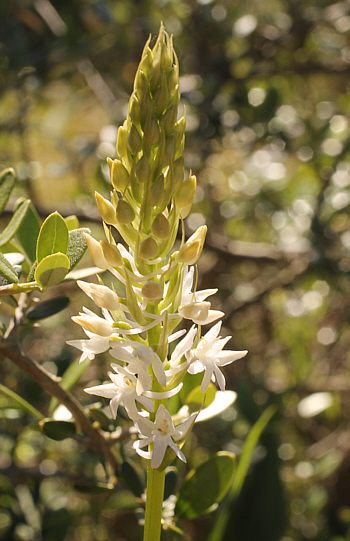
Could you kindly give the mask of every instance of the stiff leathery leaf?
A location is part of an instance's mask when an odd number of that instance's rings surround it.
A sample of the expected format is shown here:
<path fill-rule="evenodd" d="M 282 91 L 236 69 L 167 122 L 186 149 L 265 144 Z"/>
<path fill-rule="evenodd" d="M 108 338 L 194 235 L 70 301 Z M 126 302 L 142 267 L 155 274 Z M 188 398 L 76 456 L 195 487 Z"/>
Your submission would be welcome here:
<path fill-rule="evenodd" d="M 12 168 L 8 168 L 1 172 L 0 177 L 0 214 L 2 213 L 8 201 L 15 183 L 15 172 Z"/>
<path fill-rule="evenodd" d="M 39 264 L 46 256 L 59 253 L 67 254 L 69 238 L 68 228 L 65 221 L 59 213 L 55 212 L 48 216 L 41 227 L 38 238 L 36 249 L 36 258 Z"/>
<path fill-rule="evenodd" d="M 49 255 L 42 259 L 38 265 L 35 271 L 35 279 L 38 284 L 42 287 L 46 288 L 57 284 L 61 282 L 69 271 L 70 262 L 67 256 L 61 253 L 54 253 L 56 254 Z"/>

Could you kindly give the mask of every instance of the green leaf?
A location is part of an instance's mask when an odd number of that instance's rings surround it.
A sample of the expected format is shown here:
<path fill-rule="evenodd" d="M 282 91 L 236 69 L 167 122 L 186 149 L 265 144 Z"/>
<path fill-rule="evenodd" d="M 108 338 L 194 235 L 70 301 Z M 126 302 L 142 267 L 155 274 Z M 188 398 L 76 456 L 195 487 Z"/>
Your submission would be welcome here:
<path fill-rule="evenodd" d="M 40 424 L 45 435 L 50 438 L 57 441 L 61 441 L 67 438 L 74 436 L 76 432 L 76 428 L 75 423 L 71 421 L 53 420 L 48 419 L 41 422 Z"/>
<path fill-rule="evenodd" d="M 71 231 L 79 228 L 79 221 L 77 217 L 78 216 L 72 215 L 65 218 L 65 221 L 69 231 Z"/>
<path fill-rule="evenodd" d="M 87 248 L 87 244 L 83 233 L 90 233 L 90 230 L 87 228 L 79 228 L 81 229 L 76 229 L 69 232 L 69 240 L 67 253 L 70 263 L 70 271 L 76 266 L 81 259 L 85 252 Z"/>
<path fill-rule="evenodd" d="M 190 472 L 180 490 L 175 508 L 175 516 L 179 519 L 192 519 L 200 515 L 208 512 L 214 510 L 214 506 L 219 503 L 231 487 L 235 470 L 235 456 L 231 453 L 222 451 L 218 453 L 196 469 Z"/>
<path fill-rule="evenodd" d="M 69 271 L 69 267 L 70 265 L 68 257 L 62 253 L 57 253 L 55 254 L 49 255 L 40 261 L 35 271 L 35 279 L 38 284 L 42 287 L 46 288 L 57 284 L 61 282 Z"/>
<path fill-rule="evenodd" d="M 21 204 L 16 210 L 7 226 L 3 231 L 0 236 L 0 246 L 4 245 L 8 242 L 15 236 L 17 232 L 24 220 L 26 216 L 30 204 L 30 200 L 24 200 Z"/>
<path fill-rule="evenodd" d="M 15 172 L 11 167 L 2 171 L 0 175 L 0 214 L 2 213 L 8 201 L 15 183 Z"/>
<path fill-rule="evenodd" d="M 36 258 L 39 263 L 46 257 L 50 255 L 59 253 L 63 254 L 67 254 L 69 238 L 68 228 L 65 221 L 59 213 L 55 212 L 48 216 L 41 227 L 38 238 L 36 249 Z"/>
<path fill-rule="evenodd" d="M 79 364 L 80 356 L 67 368 L 62 377 L 60 382 L 60 386 L 67 391 L 70 391 L 80 379 L 83 374 L 89 366 L 92 360 L 87 359 L 83 362 Z M 58 406 L 59 402 L 56 398 L 52 398 L 50 405 L 49 410 L 51 416 L 55 410 Z"/>
<path fill-rule="evenodd" d="M 199 386 L 193 389 L 186 398 L 185 404 L 189 405 L 191 413 L 198 410 L 200 407 L 206 408 L 214 401 L 216 393 L 216 388 L 211 382 L 205 394 L 201 392 L 201 387 Z"/>
<path fill-rule="evenodd" d="M 1 276 L 6 279 L 7 282 L 12 283 L 18 283 L 19 279 L 17 274 L 14 268 L 9 262 L 4 255 L 0 252 L 0 276 Z"/>
<path fill-rule="evenodd" d="M 232 503 L 234 500 L 239 495 L 251 461 L 254 450 L 264 429 L 277 409 L 272 405 L 267 408 L 251 429 L 245 442 L 241 456 L 238 465 L 235 477 L 229 495 L 223 503 L 218 517 L 213 528 L 209 534 L 208 541 L 215 541 L 223 539 L 224 534 L 230 517 Z"/>
<path fill-rule="evenodd" d="M 56 314 L 65 309 L 68 305 L 70 301 L 69 297 L 62 296 L 47 300 L 38 304 L 31 310 L 26 314 L 27 319 L 32 320 L 38 320 L 46 318 Z"/>
<path fill-rule="evenodd" d="M 144 491 L 144 486 L 140 477 L 136 469 L 130 461 L 126 460 L 121 465 L 121 475 L 129 489 L 135 496 L 140 498 Z"/>
<path fill-rule="evenodd" d="M 241 489 L 251 461 L 254 450 L 264 429 L 276 411 L 276 407 L 272 405 L 266 409 L 250 431 L 246 439 L 238 465 L 236 474 L 233 485 L 232 491 L 234 496 L 238 495 Z"/>
<path fill-rule="evenodd" d="M 35 208 L 31 202 L 30 202 L 28 207 L 28 211 L 17 232 L 17 238 L 31 262 L 35 261 L 36 257 L 36 246 L 41 224 L 39 216 Z"/>

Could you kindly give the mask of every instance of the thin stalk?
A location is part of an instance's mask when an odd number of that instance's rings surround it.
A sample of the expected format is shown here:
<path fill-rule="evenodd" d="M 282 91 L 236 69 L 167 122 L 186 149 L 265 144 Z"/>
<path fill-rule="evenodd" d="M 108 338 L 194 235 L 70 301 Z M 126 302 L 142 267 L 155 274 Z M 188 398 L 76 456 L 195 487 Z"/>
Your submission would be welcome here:
<path fill-rule="evenodd" d="M 151 465 L 151 461 L 149 461 L 148 466 L 147 481 L 146 502 L 145 521 L 143 541 L 159 541 L 161 534 L 161 522 L 163 502 L 165 478 L 165 470 L 152 469 Z"/>
<path fill-rule="evenodd" d="M 44 417 L 40 412 L 24 399 L 21 397 L 16 393 L 5 386 L 1 384 L 0 385 L 0 391 L 17 402 L 22 408 L 26 410 L 34 416 L 40 421 L 45 418 Z"/>

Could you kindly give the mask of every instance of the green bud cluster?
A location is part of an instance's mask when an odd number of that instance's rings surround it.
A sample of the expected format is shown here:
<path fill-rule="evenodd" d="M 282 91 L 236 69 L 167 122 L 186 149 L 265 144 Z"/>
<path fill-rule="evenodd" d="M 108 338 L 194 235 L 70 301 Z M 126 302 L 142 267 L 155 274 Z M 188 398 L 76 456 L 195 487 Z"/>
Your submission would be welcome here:
<path fill-rule="evenodd" d="M 197 179 L 192 175 L 184 180 L 184 163 L 183 154 L 185 135 L 185 115 L 178 121 L 178 108 L 180 99 L 179 72 L 178 60 L 174 50 L 172 40 L 161 25 L 160 31 L 154 47 L 150 48 L 150 37 L 146 44 L 136 73 L 133 91 L 130 98 L 127 118 L 118 131 L 116 148 L 119 157 L 113 160 L 108 158 L 112 186 L 111 203 L 96 193 L 98 208 L 102 218 L 106 224 L 115 227 L 134 252 L 136 265 L 141 273 L 146 274 L 157 262 L 171 251 L 176 238 L 179 220 L 187 216 L 192 205 Z"/>

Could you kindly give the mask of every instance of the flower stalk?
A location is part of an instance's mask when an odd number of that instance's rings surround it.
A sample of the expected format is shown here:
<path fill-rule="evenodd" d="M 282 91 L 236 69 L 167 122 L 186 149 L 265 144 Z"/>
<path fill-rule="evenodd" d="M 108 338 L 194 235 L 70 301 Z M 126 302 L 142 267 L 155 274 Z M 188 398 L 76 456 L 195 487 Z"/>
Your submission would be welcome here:
<path fill-rule="evenodd" d="M 118 159 L 108 159 L 112 188 L 109 200 L 96 192 L 97 206 L 104 224 L 106 240 L 98 242 L 89 235 L 84 235 L 95 265 L 110 272 L 126 293 L 119 297 L 113 289 L 101 284 L 77 283 L 95 303 L 102 315 L 85 308 L 74 320 L 85 332 L 87 339 L 68 342 L 82 351 L 81 361 L 108 350 L 113 360 L 108 383 L 84 389 L 88 393 L 109 399 L 111 414 L 115 419 L 120 403 L 124 406 L 130 419 L 138 430 L 139 438 L 133 445 L 136 453 L 148 460 L 144 541 L 158 541 L 160 537 L 165 469 L 176 456 L 186 462 L 181 448 L 192 427 L 199 412 L 195 412 L 175 424 L 168 408 L 168 401 L 182 389 L 184 375 L 204 372 L 201 390 L 203 397 L 211 381 L 217 382 L 222 391 L 225 387 L 225 379 L 219 368 L 243 356 L 248 352 L 221 351 L 229 338 L 220 339 L 219 335 L 221 324 L 217 324 L 201 338 L 201 326 L 213 323 L 224 315 L 220 310 L 212 310 L 208 297 L 216 293 L 216 289 L 196 291 L 195 266 L 203 249 L 207 228 L 203 225 L 185 242 L 184 233 L 180 247 L 175 246 L 179 225 L 189 213 L 195 193 L 196 179 L 190 170 L 185 176 L 183 153 L 185 136 L 185 114 L 178 121 L 178 110 L 180 95 L 178 62 L 172 41 L 162 25 L 154 47 L 150 49 L 150 39 L 146 43 L 136 75 L 127 118 L 118 131 L 117 142 Z M 193 324 L 188 333 L 175 331 L 183 319 L 191 320 Z M 169 358 L 169 343 L 179 339 L 178 343 Z M 114 237 L 116 230 L 125 243 L 116 244 Z"/>

